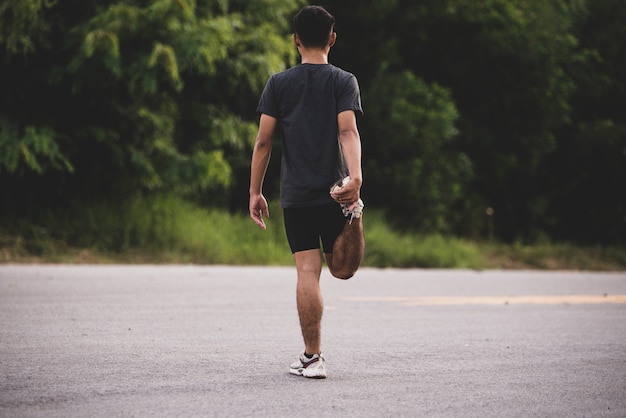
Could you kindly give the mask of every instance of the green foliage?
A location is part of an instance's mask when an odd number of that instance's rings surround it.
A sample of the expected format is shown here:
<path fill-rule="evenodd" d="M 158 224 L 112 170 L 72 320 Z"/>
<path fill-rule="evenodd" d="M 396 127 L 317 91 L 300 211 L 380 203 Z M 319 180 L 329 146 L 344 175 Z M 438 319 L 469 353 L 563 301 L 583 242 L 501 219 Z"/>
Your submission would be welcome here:
<path fill-rule="evenodd" d="M 555 149 L 555 130 L 568 120 L 569 100 L 573 85 L 566 75 L 563 67 L 570 58 L 576 40 L 569 31 L 572 18 L 564 2 L 499 0 L 467 2 L 450 0 L 445 2 L 427 2 L 428 13 L 406 21 L 401 30 L 406 36 L 400 46 L 407 64 L 427 80 L 435 80 L 450 88 L 462 117 L 459 122 L 461 148 L 473 161 L 475 176 L 472 186 L 486 206 L 494 208 L 497 234 L 506 239 L 525 236 L 535 228 L 543 227 L 542 220 L 546 215 L 545 197 L 542 193 L 543 174 L 541 164 Z M 407 30 L 411 24 L 421 29 L 412 35 Z M 419 43 L 417 48 L 409 48 L 409 44 Z"/>
<path fill-rule="evenodd" d="M 624 87 L 624 16 L 626 4 L 618 0 L 577 1 L 555 0 L 427 0 L 419 2 L 345 0 L 341 2 L 320 2 L 337 16 L 339 38 L 331 57 L 335 63 L 354 72 L 360 80 L 364 95 L 372 90 L 383 91 L 386 82 L 379 74 L 409 72 L 431 84 L 439 84 L 450 92 L 460 116 L 456 125 L 460 133 L 450 148 L 470 158 L 473 171 L 472 182 L 463 189 L 463 202 L 446 215 L 454 230 L 480 237 L 488 229 L 500 239 L 533 241 L 545 235 L 603 242 L 622 242 L 626 234 L 626 194 L 613 192 L 624 189 L 624 114 L 626 91 Z M 367 107 L 384 97 L 378 94 L 366 102 L 363 137 L 368 139 L 372 125 L 388 125 L 390 119 L 367 120 L 371 115 Z M 402 147 L 393 158 L 377 160 L 379 167 L 395 166 L 397 157 L 403 158 Z M 377 186 L 368 194 L 376 200 L 386 191 Z M 429 198 L 421 202 L 422 207 L 437 206 L 439 201 Z M 486 225 L 484 213 L 487 208 L 496 213 Z M 415 171 L 415 167 L 399 166 L 396 171 Z M 374 126 L 375 139 L 384 128 Z M 403 217 L 420 217 L 415 210 Z M 596 162 L 601 160 L 606 162 L 599 170 Z"/>
<path fill-rule="evenodd" d="M 19 174 L 29 170 L 42 174 L 49 168 L 73 172 L 74 168 L 60 150 L 57 140 L 57 132 L 47 127 L 40 127 L 26 126 L 21 134 L 15 125 L 4 119 L 0 118 L 0 173 Z"/>
<path fill-rule="evenodd" d="M 178 192 L 191 197 L 224 192 L 233 186 L 232 172 L 242 166 L 242 154 L 249 156 L 252 144 L 254 104 L 268 76 L 296 59 L 288 34 L 290 15 L 299 4 L 296 0 L 254 2 L 153 0 L 149 2 L 130 1 L 84 2 L 77 7 L 71 2 L 50 3 L 32 2 L 13 5 L 23 21 L 7 28 L 7 39 L 19 38 L 23 32 L 34 32 L 37 21 L 50 37 L 38 44 L 34 41 L 22 49 L 41 65 L 32 67 L 29 61 L 13 60 L 4 64 L 10 74 L 17 75 L 25 65 L 33 75 L 33 88 L 23 89 L 22 83 L 4 82 L 0 113 L 10 130 L 3 129 L 3 149 L 12 147 L 13 152 L 7 154 L 4 165 L 12 172 L 16 169 L 16 149 L 20 149 L 24 168 L 44 173 L 48 168 L 76 168 L 76 176 L 70 176 L 63 182 L 84 193 L 89 190 L 100 195 L 102 189 L 84 185 L 105 172 L 110 179 L 107 193 L 116 197 L 145 190 Z M 41 164 L 38 156 L 47 157 L 51 164 Z M 22 131 L 28 134 L 21 139 L 14 133 Z M 6 47 L 16 48 L 14 42 Z"/>
<path fill-rule="evenodd" d="M 389 227 L 386 220 L 377 212 L 368 211 L 368 215 L 364 219 L 366 242 L 366 248 L 363 264 L 368 266 L 412 268 L 417 267 L 442 268 L 482 268 L 486 263 L 484 256 L 476 245 L 454 238 L 443 236 L 439 234 L 413 234 L 406 232 L 400 232 Z"/>
<path fill-rule="evenodd" d="M 37 43 L 46 42 L 46 36 L 48 33 L 50 24 L 43 16 L 45 10 L 54 6 L 58 0 L 3 0 L 0 4 L 0 45 L 9 54 L 18 54 L 25 55 L 35 52 Z"/>
<path fill-rule="evenodd" d="M 231 214 L 213 209 L 208 210 L 171 196 L 159 196 L 147 198 L 137 198 L 115 203 L 108 200 L 95 200 L 70 210 L 60 218 L 51 213 L 57 219 L 42 219 L 39 224 L 24 224 L 17 229 L 22 233 L 12 240 L 5 238 L 14 235 L 0 229 L 0 251 L 12 246 L 14 252 L 55 259 L 60 248 L 82 248 L 105 255 L 116 260 L 133 261 L 124 257 L 136 257 L 141 263 L 146 256 L 150 262 L 190 262 L 206 264 L 269 265 L 294 265 L 285 235 L 279 202 L 270 202 L 270 217 L 265 221 L 269 228 L 265 231 L 255 226 L 246 214 Z M 385 225 L 383 217 L 371 211 L 365 226 L 367 243 L 363 265 L 377 267 L 439 267 L 478 268 L 485 262 L 476 246 L 459 240 L 434 236 L 415 236 L 397 233 Z"/>
<path fill-rule="evenodd" d="M 364 197 L 369 208 L 380 207 L 403 227 L 448 236 L 453 233 L 518 242 L 573 240 L 584 243 L 625 243 L 626 223 L 626 140 L 625 3 L 621 0 L 427 0 L 416 2 L 389 0 L 321 1 L 337 18 L 338 41 L 331 51 L 331 62 L 356 74 L 363 93 L 365 116 L 359 122 L 364 149 Z M 0 5 L 0 187 L 6 197 L 0 206 L 0 218 L 11 225 L 19 219 L 54 224 L 54 217 L 41 221 L 47 211 L 63 214 L 70 208 L 90 207 L 92 201 L 112 202 L 110 209 L 143 195 L 174 194 L 210 207 L 229 206 L 245 211 L 250 155 L 257 125 L 256 103 L 268 76 L 296 62 L 296 51 L 290 38 L 290 19 L 304 0 L 4 0 Z"/>
<path fill-rule="evenodd" d="M 454 208 L 465 193 L 465 187 L 471 179 L 472 171 L 471 162 L 464 154 L 453 150 L 457 132 L 455 126 L 458 114 L 449 92 L 437 84 L 428 85 L 408 71 L 399 74 L 383 73 L 372 83 L 372 87 L 364 93 L 364 105 L 368 110 L 369 117 L 363 126 L 367 134 L 363 142 L 364 163 L 368 187 L 376 191 L 372 198 L 373 203 L 385 204 L 390 219 L 403 227 L 412 226 L 426 232 L 450 232 L 458 220 L 453 217 Z M 380 164 L 381 160 L 390 164 Z"/>
<path fill-rule="evenodd" d="M 284 234 L 281 213 L 273 213 L 267 223 L 269 227 L 266 232 L 257 228 L 247 216 L 233 215 L 214 209 L 207 210 L 173 196 L 154 196 L 149 198 L 135 198 L 118 202 L 102 199 L 83 202 L 83 206 L 71 208 L 61 216 L 54 213 L 47 214 L 53 219 L 44 217 L 36 224 L 23 224 L 16 227 L 21 233 L 12 245 L 18 247 L 19 252 L 38 256 L 53 257 L 57 251 L 56 247 L 85 248 L 118 258 L 136 252 L 166 261 L 231 264 L 292 264 L 292 258 Z M 11 244 L 0 241 L 3 247 Z"/>
<path fill-rule="evenodd" d="M 125 107 L 124 116 L 133 120 L 124 138 L 134 138 L 138 145 L 132 148 L 130 163 L 142 173 L 143 185 L 152 188 L 168 185 L 174 189 L 206 191 L 210 187 L 220 186 L 226 189 L 230 184 L 230 166 L 223 145 L 226 141 L 242 151 L 250 141 L 249 124 L 232 114 L 227 103 L 234 101 L 228 95 L 214 105 L 220 105 L 220 113 L 212 111 L 216 85 L 211 84 L 212 80 L 228 83 L 239 82 L 244 75 L 251 93 L 259 90 L 269 74 L 282 68 L 293 55 L 284 45 L 287 41 L 276 34 L 282 28 L 266 24 L 260 28 L 266 34 L 264 42 L 255 42 L 260 36 L 256 18 L 248 18 L 245 10 L 231 10 L 222 16 L 196 14 L 195 2 L 155 1 L 145 8 L 122 3 L 113 5 L 85 25 L 85 54 L 77 56 L 76 72 L 87 66 L 86 60 L 100 60 L 121 83 L 134 95 L 134 100 Z M 194 99 L 203 102 L 204 114 L 183 115 L 179 110 L 189 94 L 194 94 Z M 184 124 L 194 124 L 197 129 L 184 134 L 196 136 L 179 140 L 192 155 L 188 157 L 180 153 L 176 129 Z M 97 49 L 90 45 L 92 38 L 106 40 L 102 44 L 106 50 L 98 58 L 91 52 Z M 195 166 L 207 164 L 202 170 L 181 167 L 191 162 Z M 283 3 L 277 13 L 286 13 L 288 3 Z M 117 50 L 117 38 L 120 42 L 123 58 Z M 112 34 L 107 37 L 93 36 L 94 33 Z M 196 82 L 188 85 L 184 81 L 188 78 Z M 176 177 L 175 173 L 185 173 L 184 177 Z"/>
<path fill-rule="evenodd" d="M 293 260 L 284 236 L 284 228 L 278 202 L 270 202 L 270 218 L 266 220 L 268 230 L 260 230 L 246 215 L 202 208 L 171 196 L 154 196 L 147 198 L 136 198 L 116 203 L 103 199 L 83 203 L 82 207 L 71 208 L 60 216 L 58 212 L 50 211 L 35 224 L 19 220 L 17 224 L 2 223 L 0 227 L 0 262 L 26 262 L 153 263 L 186 263 L 252 265 L 293 265 Z M 620 247 L 575 247 L 571 245 L 546 243 L 530 246 L 517 243 L 512 245 L 474 243 L 455 238 L 446 238 L 438 234 L 419 234 L 401 233 L 389 227 L 379 211 L 369 209 L 365 218 L 366 249 L 362 267 L 441 268 L 521 268 L 599 270 L 623 270 L 626 266 L 626 252 Z"/>
<path fill-rule="evenodd" d="M 586 10 L 580 13 L 574 33 L 579 41 L 576 50 L 575 59 L 566 67 L 577 87 L 571 101 L 573 105 L 571 122 L 558 133 L 557 140 L 557 151 L 546 162 L 546 170 L 550 179 L 549 189 L 555 203 L 550 209 L 551 220 L 550 233 L 557 238 L 589 243 L 623 243 L 626 236 L 626 193 L 621 192 L 626 189 L 626 111 L 626 74 L 623 70 L 626 65 L 626 28 L 623 23 L 626 18 L 626 8 L 623 2 L 616 0 L 600 0 L 587 3 Z"/>

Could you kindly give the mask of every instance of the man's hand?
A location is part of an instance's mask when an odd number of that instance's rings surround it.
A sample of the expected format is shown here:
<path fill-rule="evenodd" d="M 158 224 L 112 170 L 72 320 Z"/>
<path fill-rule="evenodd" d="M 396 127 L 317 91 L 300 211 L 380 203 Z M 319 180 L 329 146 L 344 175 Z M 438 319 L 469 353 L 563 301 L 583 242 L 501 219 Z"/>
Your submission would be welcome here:
<path fill-rule="evenodd" d="M 335 202 L 340 203 L 344 205 L 351 205 L 356 202 L 359 198 L 361 193 L 361 183 L 359 180 L 351 178 L 345 186 L 335 188 L 335 190 L 330 193 L 330 197 L 332 197 Z"/>
<path fill-rule="evenodd" d="M 340 188 L 336 188 L 333 192 L 330 193 L 332 198 L 338 203 L 343 204 L 351 205 L 357 202 L 360 197 L 361 180 L 354 179 L 350 179 L 346 185 Z"/>
<path fill-rule="evenodd" d="M 265 223 L 263 217 L 269 218 L 269 214 L 268 205 L 266 200 L 262 194 L 256 194 L 250 196 L 250 201 L 249 206 L 250 216 L 259 227 L 264 230 L 267 228 Z"/>

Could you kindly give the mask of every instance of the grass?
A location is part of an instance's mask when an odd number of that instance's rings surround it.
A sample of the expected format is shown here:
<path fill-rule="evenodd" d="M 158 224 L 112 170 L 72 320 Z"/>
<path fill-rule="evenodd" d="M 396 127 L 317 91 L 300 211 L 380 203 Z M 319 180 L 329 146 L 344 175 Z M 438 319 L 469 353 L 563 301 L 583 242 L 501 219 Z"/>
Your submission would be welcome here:
<path fill-rule="evenodd" d="M 245 214 L 230 214 L 224 211 L 204 209 L 176 198 L 161 197 L 148 199 L 139 199 L 116 206 L 106 202 L 94 202 L 75 211 L 68 211 L 66 218 L 52 217 L 34 224 L 24 223 L 0 230 L 0 263 L 181 263 L 247 265 L 292 265 L 293 261 L 286 241 L 280 208 L 276 203 L 270 205 L 271 217 L 267 220 L 268 230 L 260 230 Z M 590 247 L 582 248 L 567 244 L 513 245 L 469 241 L 452 237 L 401 233 L 388 227 L 380 213 L 374 210 L 368 210 L 364 219 L 366 244 L 363 266 L 407 268 L 520 269 L 561 269 L 617 271 L 626 270 L 626 251 L 621 248 Z"/>

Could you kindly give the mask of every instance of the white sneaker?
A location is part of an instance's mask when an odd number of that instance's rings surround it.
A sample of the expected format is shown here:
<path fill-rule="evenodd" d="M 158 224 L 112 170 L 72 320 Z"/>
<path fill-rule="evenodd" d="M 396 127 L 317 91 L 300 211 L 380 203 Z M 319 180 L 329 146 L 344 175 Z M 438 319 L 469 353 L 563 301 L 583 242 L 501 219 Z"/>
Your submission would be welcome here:
<path fill-rule="evenodd" d="M 363 201 L 359 198 L 358 200 L 351 209 L 346 205 L 342 205 L 342 209 L 344 214 L 348 219 L 349 217 L 349 222 L 351 223 L 353 219 L 358 219 L 362 217 L 364 205 Z M 344 208 L 344 206 L 347 206 L 347 207 Z"/>
<path fill-rule="evenodd" d="M 308 378 L 323 379 L 327 376 L 324 357 L 320 354 L 314 354 L 312 358 L 307 358 L 302 352 L 297 361 L 290 365 L 290 369 L 289 370 L 290 374 L 306 377 Z"/>

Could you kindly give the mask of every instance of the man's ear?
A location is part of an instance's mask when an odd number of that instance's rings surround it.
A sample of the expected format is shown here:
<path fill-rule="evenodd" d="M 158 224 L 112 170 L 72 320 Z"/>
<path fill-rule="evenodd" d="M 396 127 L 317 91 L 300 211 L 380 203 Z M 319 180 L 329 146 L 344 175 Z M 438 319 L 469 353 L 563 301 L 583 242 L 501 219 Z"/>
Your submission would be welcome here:
<path fill-rule="evenodd" d="M 299 48 L 301 46 L 301 42 L 297 34 L 293 34 L 293 40 L 295 45 Z"/>
<path fill-rule="evenodd" d="M 329 39 L 329 43 L 328 46 L 331 47 L 335 44 L 337 35 L 336 32 L 334 32 L 330 35 Z"/>

